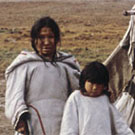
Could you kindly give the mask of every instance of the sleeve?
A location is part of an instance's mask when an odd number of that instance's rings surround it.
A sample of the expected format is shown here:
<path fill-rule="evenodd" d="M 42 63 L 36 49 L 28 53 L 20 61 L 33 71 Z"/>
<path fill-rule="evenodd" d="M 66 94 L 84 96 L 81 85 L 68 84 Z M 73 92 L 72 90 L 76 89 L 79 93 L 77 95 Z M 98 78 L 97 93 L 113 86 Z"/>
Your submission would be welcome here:
<path fill-rule="evenodd" d="M 5 102 L 5 114 L 8 119 L 11 120 L 12 125 L 13 125 L 15 129 L 17 125 L 17 122 L 18 124 L 20 118 L 24 113 L 28 113 L 28 109 L 25 103 L 25 97 L 24 92 L 25 94 L 25 89 L 26 85 L 25 87 L 26 78 L 27 68 L 23 66 L 22 66 L 20 67 L 19 67 L 14 70 L 10 73 L 9 74 L 7 78 L 6 79 L 6 85 Z"/>
<path fill-rule="evenodd" d="M 76 59 L 73 57 L 72 60 L 73 61 L 69 64 L 68 62 L 66 67 L 67 68 L 65 68 L 67 76 L 68 83 L 69 89 L 69 94 L 75 90 L 75 89 L 79 89 L 79 84 L 80 70 L 80 66 Z"/>
<path fill-rule="evenodd" d="M 75 100 L 73 96 L 73 94 L 71 94 L 71 95 L 67 101 L 66 105 L 65 106 L 64 112 L 62 120 L 61 127 L 60 135 L 79 135 L 79 127 L 78 112 L 77 105 Z"/>
<path fill-rule="evenodd" d="M 111 134 L 118 135 L 134 135 L 134 134 L 127 124 L 124 120 L 120 113 L 118 111 L 114 106 L 114 105 L 111 104 L 110 107 L 111 122 L 112 127 L 112 131 L 113 133 Z"/>

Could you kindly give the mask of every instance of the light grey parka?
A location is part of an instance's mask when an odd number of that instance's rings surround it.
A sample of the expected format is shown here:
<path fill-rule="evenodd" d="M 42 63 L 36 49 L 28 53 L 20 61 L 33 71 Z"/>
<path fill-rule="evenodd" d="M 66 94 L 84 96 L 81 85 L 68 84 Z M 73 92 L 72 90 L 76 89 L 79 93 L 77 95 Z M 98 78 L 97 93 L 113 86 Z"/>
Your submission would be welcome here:
<path fill-rule="evenodd" d="M 6 80 L 6 84 L 5 107 L 5 114 L 7 118 L 11 120 L 13 126 L 16 128 L 18 122 L 21 115 L 26 112 L 30 112 L 31 120 L 30 122 L 32 126 L 32 130 L 34 135 L 42 135 L 42 131 L 37 114 L 31 107 L 28 107 L 28 104 L 34 106 L 38 111 L 40 115 L 45 129 L 46 135 L 59 135 L 61 120 L 63 113 L 63 109 L 68 96 L 73 90 L 78 88 L 79 84 L 78 80 L 80 72 L 79 64 L 73 56 L 66 53 L 61 52 L 57 52 L 54 63 L 45 61 L 41 58 L 34 52 L 22 51 L 6 70 L 5 74 Z"/>
<path fill-rule="evenodd" d="M 61 127 L 60 135 L 134 135 L 134 134 L 123 119 L 119 112 L 118 111 L 114 106 L 115 105 L 111 104 L 107 96 L 106 95 L 102 95 L 98 97 L 93 97 L 85 96 L 81 94 L 80 90 L 75 90 L 70 96 L 66 102 L 63 116 L 62 120 Z"/>

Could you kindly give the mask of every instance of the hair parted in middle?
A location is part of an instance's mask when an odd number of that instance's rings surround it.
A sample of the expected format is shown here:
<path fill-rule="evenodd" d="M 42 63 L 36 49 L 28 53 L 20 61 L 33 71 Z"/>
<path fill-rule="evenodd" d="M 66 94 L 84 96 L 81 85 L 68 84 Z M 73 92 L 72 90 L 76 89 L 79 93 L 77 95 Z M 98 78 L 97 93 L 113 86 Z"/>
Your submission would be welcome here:
<path fill-rule="evenodd" d="M 55 38 L 55 46 L 59 41 L 60 43 L 61 38 L 60 40 L 60 30 L 58 25 L 55 21 L 55 20 L 48 16 L 47 17 L 43 17 L 36 21 L 32 27 L 31 32 L 31 42 L 32 46 L 36 53 L 38 53 L 38 51 L 36 47 L 36 41 L 39 37 L 40 31 L 43 27 L 47 27 L 51 29 L 54 34 Z"/>

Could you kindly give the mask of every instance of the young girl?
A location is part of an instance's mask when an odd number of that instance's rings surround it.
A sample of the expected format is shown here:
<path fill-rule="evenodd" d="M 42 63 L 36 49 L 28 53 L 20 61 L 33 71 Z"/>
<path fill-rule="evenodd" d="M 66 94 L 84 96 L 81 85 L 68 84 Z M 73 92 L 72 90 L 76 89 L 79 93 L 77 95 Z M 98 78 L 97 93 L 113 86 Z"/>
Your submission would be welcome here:
<path fill-rule="evenodd" d="M 111 95 L 108 89 L 109 75 L 107 70 L 105 66 L 102 64 L 98 62 L 91 62 L 82 70 L 80 78 L 80 90 L 81 91 L 77 90 L 72 93 L 67 101 L 64 112 L 61 126 L 61 130 L 60 135 L 134 135 L 130 128 L 127 125 L 123 120 L 119 113 L 114 106 L 109 100 Z"/>

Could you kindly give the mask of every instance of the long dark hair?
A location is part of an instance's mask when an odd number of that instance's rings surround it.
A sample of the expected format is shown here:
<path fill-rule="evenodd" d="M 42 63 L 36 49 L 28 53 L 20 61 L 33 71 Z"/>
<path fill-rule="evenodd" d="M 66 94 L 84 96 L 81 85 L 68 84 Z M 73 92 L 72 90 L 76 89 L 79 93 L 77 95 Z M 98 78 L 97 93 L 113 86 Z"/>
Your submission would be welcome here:
<path fill-rule="evenodd" d="M 32 47 L 38 55 L 38 51 L 36 47 L 36 40 L 38 39 L 40 31 L 43 27 L 47 27 L 51 29 L 54 34 L 55 38 L 55 46 L 59 41 L 60 43 L 60 31 L 59 27 L 55 21 L 51 18 L 47 16 L 48 17 L 43 17 L 36 21 L 32 27 L 31 32 L 31 41 Z"/>
<path fill-rule="evenodd" d="M 105 88 L 103 92 L 105 94 L 110 98 L 111 94 L 108 90 L 109 77 L 109 73 L 106 67 L 101 63 L 100 62 L 94 61 L 95 62 L 91 62 L 87 64 L 84 68 L 81 73 L 79 82 L 80 88 L 82 94 L 85 95 L 86 92 L 85 87 L 85 82 L 88 81 L 92 83 L 102 84 L 106 87 Z"/>

